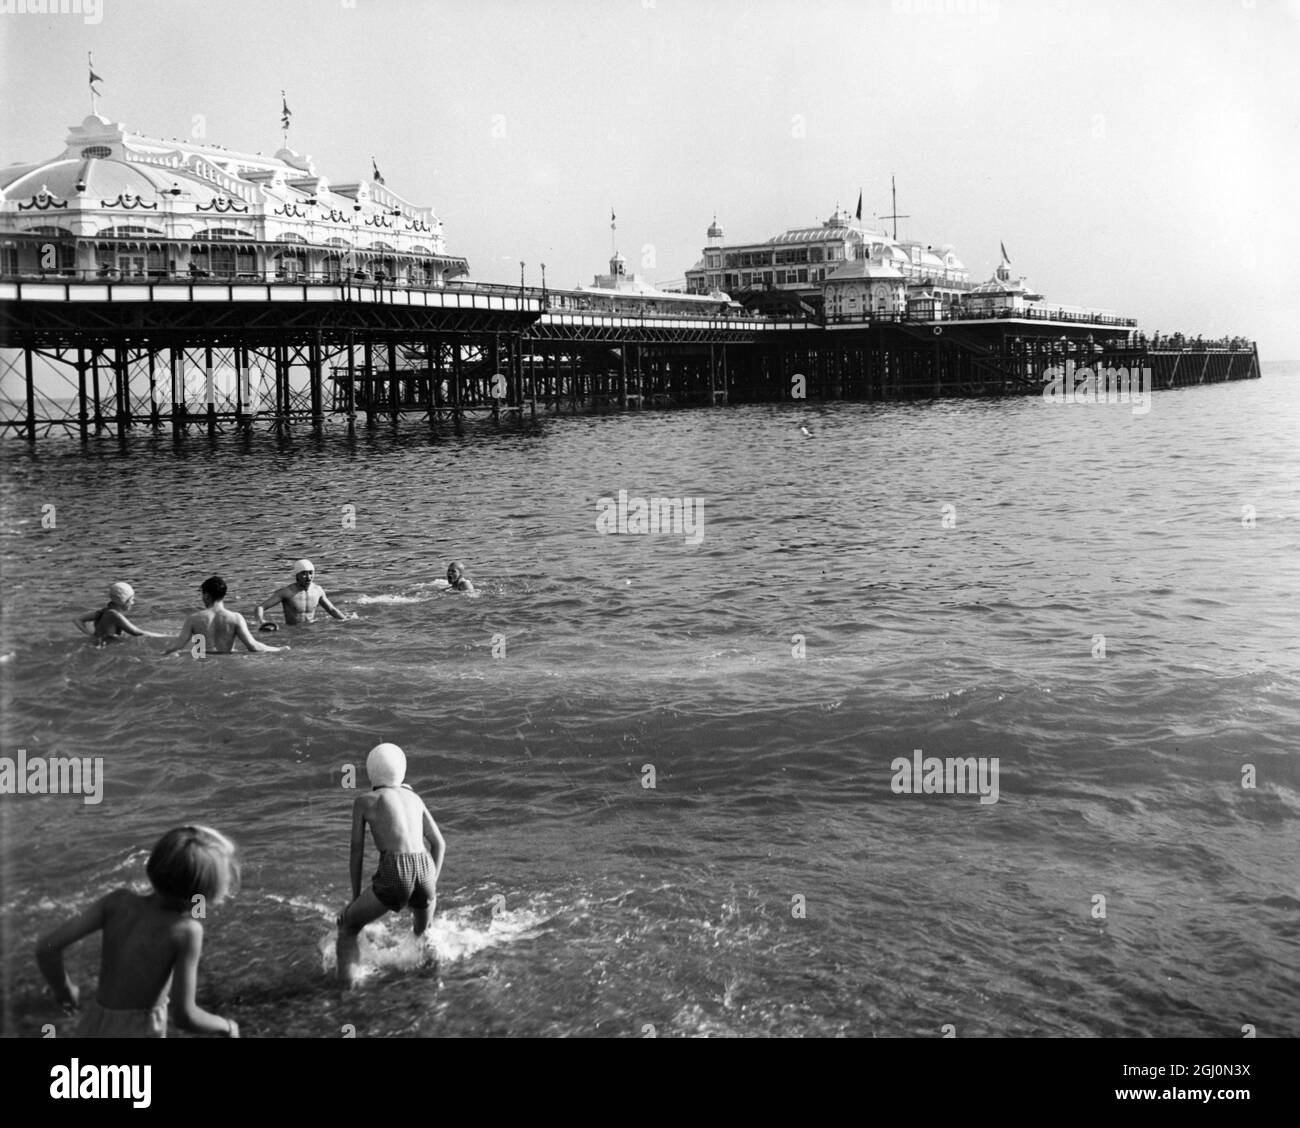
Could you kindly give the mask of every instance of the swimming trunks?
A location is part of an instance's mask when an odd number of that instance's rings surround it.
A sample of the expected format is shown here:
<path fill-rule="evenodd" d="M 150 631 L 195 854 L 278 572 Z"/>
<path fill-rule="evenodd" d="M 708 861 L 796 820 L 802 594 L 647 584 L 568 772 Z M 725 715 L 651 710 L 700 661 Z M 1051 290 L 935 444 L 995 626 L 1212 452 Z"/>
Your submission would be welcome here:
<path fill-rule="evenodd" d="M 424 908 L 434 900 L 436 872 L 432 859 L 427 852 L 411 853 L 390 853 L 385 851 L 380 854 L 379 866 L 372 881 L 372 890 L 383 905 L 391 911 L 400 911 L 408 905 L 417 909 Z"/>
<path fill-rule="evenodd" d="M 77 1033 L 77 1037 L 100 1038 L 166 1038 L 168 1001 L 166 996 L 153 1008 L 129 1009 L 112 1009 L 103 1007 L 94 998 L 85 1005 Z"/>

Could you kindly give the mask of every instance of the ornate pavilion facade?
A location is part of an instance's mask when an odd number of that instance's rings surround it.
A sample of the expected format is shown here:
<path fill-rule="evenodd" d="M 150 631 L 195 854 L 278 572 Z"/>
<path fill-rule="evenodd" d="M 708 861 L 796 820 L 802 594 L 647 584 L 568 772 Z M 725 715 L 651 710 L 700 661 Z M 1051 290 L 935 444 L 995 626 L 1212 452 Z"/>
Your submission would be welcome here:
<path fill-rule="evenodd" d="M 97 114 L 71 128 L 64 151 L 52 160 L 0 169 L 0 275 L 46 277 L 340 282 L 352 277 L 402 286 L 437 287 L 469 270 L 465 259 L 446 254 L 442 224 L 431 208 L 416 205 L 396 194 L 379 179 L 334 185 L 317 172 L 311 159 L 285 147 L 270 158 L 192 142 L 149 138 Z"/>
<path fill-rule="evenodd" d="M 899 241 L 838 209 L 821 226 L 790 229 L 758 244 L 724 244 L 724 230 L 713 220 L 702 259 L 685 275 L 688 293 L 747 293 L 777 290 L 797 293 L 800 298 L 835 315 L 905 312 L 909 307 L 951 308 L 959 305 L 970 288 L 969 272 L 950 245 L 936 247 L 913 241 Z"/>

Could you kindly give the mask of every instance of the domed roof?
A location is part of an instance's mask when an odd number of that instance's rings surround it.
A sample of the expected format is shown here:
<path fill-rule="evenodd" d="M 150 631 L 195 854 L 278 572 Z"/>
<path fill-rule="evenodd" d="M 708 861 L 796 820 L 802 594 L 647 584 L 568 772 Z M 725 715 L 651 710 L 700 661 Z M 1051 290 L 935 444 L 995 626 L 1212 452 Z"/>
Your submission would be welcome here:
<path fill-rule="evenodd" d="M 82 196 L 83 206 L 96 207 L 102 202 L 112 203 L 122 196 L 139 197 L 147 204 L 157 202 L 164 193 L 170 196 L 172 187 L 181 187 L 181 195 L 207 204 L 217 194 L 214 186 L 187 174 L 185 169 L 159 168 L 112 159 L 74 158 L 4 170 L 0 177 L 16 171 L 17 175 L 0 185 L 7 198 L 22 200 L 46 190 L 61 201 Z"/>
<path fill-rule="evenodd" d="M 724 230 L 717 222 L 716 215 L 708 230 L 708 238 L 712 239 L 724 237 Z"/>

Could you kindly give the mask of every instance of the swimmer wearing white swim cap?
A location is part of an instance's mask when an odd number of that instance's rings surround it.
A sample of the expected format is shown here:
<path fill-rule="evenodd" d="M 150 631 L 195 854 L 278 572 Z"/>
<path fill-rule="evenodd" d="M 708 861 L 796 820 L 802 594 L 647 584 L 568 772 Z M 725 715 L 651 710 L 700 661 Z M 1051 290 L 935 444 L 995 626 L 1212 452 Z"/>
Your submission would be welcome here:
<path fill-rule="evenodd" d="M 406 761 L 405 754 L 399 746 L 391 743 L 383 743 L 372 748 L 367 757 L 366 768 L 368 777 L 373 787 L 396 786 L 403 784 L 406 771 Z"/>
<path fill-rule="evenodd" d="M 358 936 L 365 925 L 391 911 L 397 912 L 409 906 L 413 913 L 413 932 L 418 936 L 423 934 L 436 907 L 436 879 L 441 875 L 445 853 L 445 839 L 423 801 L 404 781 L 407 763 L 402 749 L 393 743 L 381 743 L 370 750 L 365 765 L 373 789 L 360 793 L 354 801 L 349 866 L 353 899 L 338 919 L 337 962 L 339 978 L 350 987 L 356 980 L 361 962 Z M 369 887 L 362 889 L 366 828 L 368 824 L 380 855 L 378 867 Z"/>
<path fill-rule="evenodd" d="M 283 611 L 286 626 L 294 626 L 303 622 L 314 622 L 318 607 L 326 611 L 332 618 L 342 620 L 347 617 L 337 609 L 328 598 L 323 588 L 314 582 L 315 568 L 310 560 L 304 558 L 296 561 L 292 566 L 294 582 L 278 590 L 257 608 L 258 629 L 275 629 L 275 625 L 266 620 L 264 612 L 279 603 Z"/>
<path fill-rule="evenodd" d="M 136 594 L 130 584 L 119 581 L 110 585 L 108 590 L 109 602 L 104 608 L 89 612 L 73 620 L 79 630 L 95 637 L 97 646 L 102 646 L 111 641 L 116 641 L 123 635 L 137 637 L 164 638 L 166 635 L 140 629 L 130 622 L 126 615 L 133 605 Z"/>

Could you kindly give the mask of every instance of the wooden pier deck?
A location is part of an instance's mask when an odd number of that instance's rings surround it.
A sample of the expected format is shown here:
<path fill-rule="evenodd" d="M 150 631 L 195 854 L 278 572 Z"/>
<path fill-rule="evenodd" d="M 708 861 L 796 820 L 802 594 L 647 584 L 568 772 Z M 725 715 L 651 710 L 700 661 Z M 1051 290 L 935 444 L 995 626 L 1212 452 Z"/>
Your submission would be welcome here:
<path fill-rule="evenodd" d="M 555 309 L 552 292 L 506 287 L 407 289 L 358 284 L 130 282 L 0 279 L 0 435 L 33 441 L 51 435 L 127 437 L 142 430 L 188 434 L 269 429 L 282 432 L 420 421 L 433 428 L 474 418 L 508 420 L 549 414 L 767 402 L 901 399 L 1042 394 L 1049 370 L 1059 365 L 1149 372 L 1153 391 L 1259 377 L 1259 357 L 1254 343 L 1148 343 L 1115 319 L 1004 318 L 918 321 L 901 319 L 825 323 L 758 317 L 635 316 Z"/>

